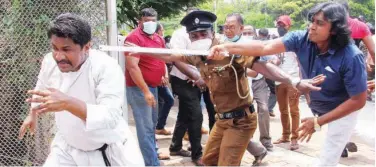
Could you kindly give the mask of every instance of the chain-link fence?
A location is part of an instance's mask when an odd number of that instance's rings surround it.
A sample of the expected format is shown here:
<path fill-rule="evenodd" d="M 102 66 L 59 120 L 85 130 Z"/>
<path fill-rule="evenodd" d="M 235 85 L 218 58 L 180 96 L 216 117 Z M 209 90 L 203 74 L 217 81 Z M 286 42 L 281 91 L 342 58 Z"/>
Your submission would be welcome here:
<path fill-rule="evenodd" d="M 49 152 L 49 146 L 54 134 L 54 119 L 52 114 L 47 114 L 39 117 L 38 130 L 34 136 L 27 135 L 23 140 L 18 140 L 18 131 L 24 119 L 28 114 L 29 106 L 24 100 L 27 98 L 26 91 L 33 88 L 37 80 L 37 76 L 40 68 L 40 64 L 44 55 L 50 51 L 49 43 L 46 32 L 49 22 L 61 13 L 69 12 L 78 14 L 87 19 L 92 27 L 93 40 L 94 48 L 100 44 L 107 44 L 106 39 L 106 5 L 104 0 L 32 0 L 0 0 L 0 166 L 7 166 L 13 165 L 22 166 L 42 165 Z"/>

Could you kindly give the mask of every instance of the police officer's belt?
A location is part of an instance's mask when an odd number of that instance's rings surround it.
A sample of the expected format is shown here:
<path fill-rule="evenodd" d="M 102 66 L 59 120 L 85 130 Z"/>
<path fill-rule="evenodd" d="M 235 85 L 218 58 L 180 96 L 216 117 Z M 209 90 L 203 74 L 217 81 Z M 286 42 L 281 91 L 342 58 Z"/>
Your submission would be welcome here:
<path fill-rule="evenodd" d="M 218 118 L 221 119 L 226 119 L 241 118 L 247 115 L 247 113 L 246 109 L 239 109 L 235 110 L 223 113 L 216 113 L 218 114 Z M 255 110 L 253 105 L 252 105 L 249 107 L 250 113 L 253 113 Z"/>

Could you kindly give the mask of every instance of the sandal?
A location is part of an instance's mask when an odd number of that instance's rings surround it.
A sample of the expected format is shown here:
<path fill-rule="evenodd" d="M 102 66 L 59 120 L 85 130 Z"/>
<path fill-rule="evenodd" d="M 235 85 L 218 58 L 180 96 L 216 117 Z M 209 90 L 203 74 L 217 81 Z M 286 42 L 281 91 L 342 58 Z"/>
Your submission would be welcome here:
<path fill-rule="evenodd" d="M 166 154 L 160 153 L 158 153 L 158 159 L 161 160 L 169 160 L 170 158 L 170 156 Z"/>
<path fill-rule="evenodd" d="M 296 139 L 294 140 L 292 140 L 290 146 L 290 150 L 293 150 L 291 151 L 299 149 L 299 145 Z"/>
<path fill-rule="evenodd" d="M 290 141 L 290 140 L 281 138 L 276 141 L 272 143 L 274 144 L 278 144 L 291 142 Z"/>

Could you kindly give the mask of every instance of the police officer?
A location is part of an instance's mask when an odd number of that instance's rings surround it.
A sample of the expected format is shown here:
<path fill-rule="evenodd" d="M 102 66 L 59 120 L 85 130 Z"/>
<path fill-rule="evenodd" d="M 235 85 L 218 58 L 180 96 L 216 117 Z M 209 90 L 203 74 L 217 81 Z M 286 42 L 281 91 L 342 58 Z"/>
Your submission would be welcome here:
<path fill-rule="evenodd" d="M 250 92 L 246 75 L 246 68 L 250 68 L 262 74 L 266 77 L 286 83 L 292 84 L 296 86 L 299 83 L 299 88 L 312 88 L 312 85 L 306 82 L 300 82 L 301 80 L 293 79 L 277 67 L 267 62 L 257 62 L 255 57 L 247 57 L 232 55 L 223 59 L 219 56 L 221 60 L 216 60 L 218 58 L 208 59 L 204 56 L 190 56 L 163 54 L 152 54 L 156 57 L 166 61 L 181 62 L 187 63 L 196 66 L 200 71 L 201 76 L 209 89 L 212 101 L 215 107 L 217 120 L 211 132 L 203 154 L 202 160 L 194 161 L 196 165 L 221 166 L 239 166 L 248 143 L 250 139 L 253 135 L 257 126 L 257 118 L 252 105 L 252 98 L 249 94 Z M 192 43 L 190 49 L 208 51 L 212 46 L 220 44 L 214 35 L 213 24 L 217 18 L 213 13 L 205 11 L 193 11 L 182 19 L 181 24 L 186 27 L 190 39 Z M 127 42 L 125 46 L 136 46 Z M 187 71 L 188 73 L 193 71 Z"/>

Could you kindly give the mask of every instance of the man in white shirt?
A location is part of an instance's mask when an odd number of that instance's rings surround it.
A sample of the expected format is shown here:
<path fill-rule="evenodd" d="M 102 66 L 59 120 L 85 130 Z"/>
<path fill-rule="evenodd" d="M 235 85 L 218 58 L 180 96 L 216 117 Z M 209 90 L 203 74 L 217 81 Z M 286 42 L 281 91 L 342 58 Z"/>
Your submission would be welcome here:
<path fill-rule="evenodd" d="M 51 112 L 55 113 L 55 118 L 57 131 L 51 147 L 50 153 L 44 165 L 51 166 L 144 166 L 143 158 L 137 145 L 125 121 L 122 116 L 122 108 L 124 100 L 124 75 L 117 62 L 105 53 L 90 49 L 91 31 L 91 27 L 86 21 L 74 14 L 67 13 L 59 16 L 51 23 L 48 31 L 48 35 L 52 49 L 52 53 L 48 53 L 44 58 L 35 89 L 27 92 L 33 96 L 25 101 L 31 103 L 31 108 L 29 114 L 20 129 L 20 137 L 21 139 L 29 128 L 33 135 L 37 122 L 37 118 L 39 114 Z"/>

